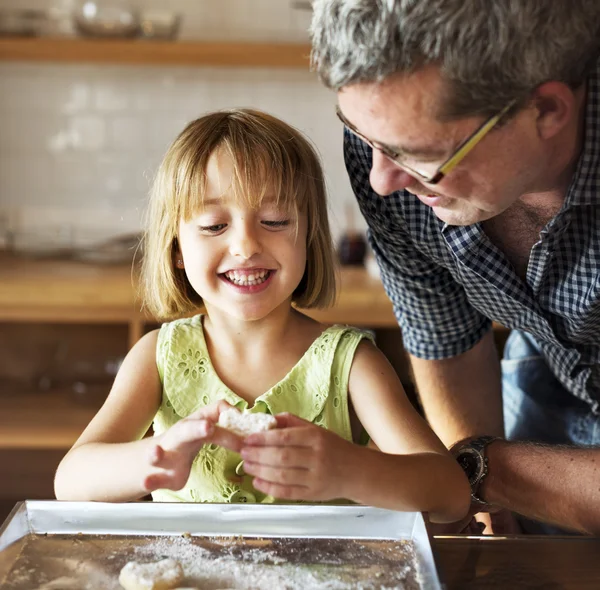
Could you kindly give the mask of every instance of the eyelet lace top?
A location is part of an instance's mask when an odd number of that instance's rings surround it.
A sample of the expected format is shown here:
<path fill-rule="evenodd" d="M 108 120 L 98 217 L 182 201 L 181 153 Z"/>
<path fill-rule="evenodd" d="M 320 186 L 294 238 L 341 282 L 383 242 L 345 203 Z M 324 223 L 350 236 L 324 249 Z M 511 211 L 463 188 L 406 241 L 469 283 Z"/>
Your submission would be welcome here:
<path fill-rule="evenodd" d="M 223 399 L 243 411 L 271 413 L 289 412 L 325 428 L 332 430 L 347 440 L 352 440 L 348 403 L 348 381 L 350 369 L 356 348 L 364 337 L 372 339 L 370 334 L 352 327 L 336 325 L 325 329 L 284 378 L 256 399 L 253 406 L 248 410 L 248 402 L 236 394 L 223 383 L 214 369 L 209 356 L 202 326 L 202 314 L 164 324 L 159 331 L 157 347 L 157 365 L 163 388 L 162 402 L 153 422 L 155 436 L 162 433 L 182 418 L 205 406 Z M 203 447 L 196 457 L 186 486 L 179 491 L 157 490 L 152 494 L 154 501 L 213 502 L 253 502 L 272 503 L 276 500 L 253 488 L 251 477 L 244 474 L 240 455 L 209 443 Z M 243 477 L 241 483 L 231 483 L 230 478 L 236 474 Z"/>

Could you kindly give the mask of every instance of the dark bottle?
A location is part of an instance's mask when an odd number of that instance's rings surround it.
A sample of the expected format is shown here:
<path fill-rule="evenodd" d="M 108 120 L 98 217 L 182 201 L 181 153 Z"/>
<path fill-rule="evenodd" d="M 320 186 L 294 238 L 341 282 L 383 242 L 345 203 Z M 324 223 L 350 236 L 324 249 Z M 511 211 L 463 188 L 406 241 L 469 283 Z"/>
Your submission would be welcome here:
<path fill-rule="evenodd" d="M 341 236 L 338 246 L 338 254 L 341 264 L 346 265 L 363 265 L 367 248 L 366 238 L 360 233 L 356 232 L 346 232 Z"/>

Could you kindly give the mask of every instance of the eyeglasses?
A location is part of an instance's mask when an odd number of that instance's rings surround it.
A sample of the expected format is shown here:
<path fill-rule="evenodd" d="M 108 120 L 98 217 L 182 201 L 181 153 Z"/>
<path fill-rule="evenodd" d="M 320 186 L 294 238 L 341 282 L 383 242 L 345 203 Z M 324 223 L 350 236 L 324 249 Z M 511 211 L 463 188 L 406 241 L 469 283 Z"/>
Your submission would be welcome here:
<path fill-rule="evenodd" d="M 378 150 L 389 159 L 412 176 L 427 184 L 433 185 L 437 184 L 455 168 L 471 151 L 498 123 L 502 118 L 514 105 L 516 101 L 512 101 L 497 114 L 488 119 L 458 146 L 454 153 L 441 164 L 431 171 L 425 171 L 426 163 L 414 163 L 422 170 L 420 171 L 408 164 L 404 155 L 369 139 L 356 129 L 344 116 L 337 105 L 336 114 L 345 127 L 372 148 Z"/>

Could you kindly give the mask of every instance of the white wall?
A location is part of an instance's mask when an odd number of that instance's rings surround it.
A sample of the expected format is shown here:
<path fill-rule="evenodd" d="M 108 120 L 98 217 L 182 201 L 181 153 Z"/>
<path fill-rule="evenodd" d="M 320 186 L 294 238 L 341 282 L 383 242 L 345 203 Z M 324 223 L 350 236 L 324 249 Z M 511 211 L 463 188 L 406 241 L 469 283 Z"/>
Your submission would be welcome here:
<path fill-rule="evenodd" d="M 76 241 L 92 234 L 114 234 L 138 230 L 150 180 L 165 149 L 188 121 L 210 110 L 246 105 L 268 111 L 299 128 L 313 140 L 323 158 L 330 195 L 330 219 L 337 236 L 345 223 L 345 209 L 349 202 L 357 211 L 344 167 L 341 147 L 342 129 L 334 114 L 335 94 L 321 86 L 312 72 L 296 69 L 265 69 L 165 67 L 0 62 L 0 226 L 7 221 L 18 229 L 45 228 L 71 231 Z M 308 13 L 294 9 L 288 0 L 170 0 L 169 7 L 184 14 L 181 38 L 307 41 Z M 0 0 L 0 8 L 12 5 L 46 8 L 48 2 Z M 134 4 L 139 7 L 158 6 L 162 3 L 148 0 Z M 364 227 L 356 212 L 357 225 Z"/>

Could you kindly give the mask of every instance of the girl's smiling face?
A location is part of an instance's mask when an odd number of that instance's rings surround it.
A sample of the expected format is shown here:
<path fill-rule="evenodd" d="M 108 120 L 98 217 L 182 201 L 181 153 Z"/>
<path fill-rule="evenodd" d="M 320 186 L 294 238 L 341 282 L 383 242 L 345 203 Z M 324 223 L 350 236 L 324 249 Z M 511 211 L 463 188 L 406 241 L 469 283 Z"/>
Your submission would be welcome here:
<path fill-rule="evenodd" d="M 201 210 L 187 220 L 182 219 L 179 224 L 178 241 L 187 277 L 194 290 L 201 296 L 209 314 L 222 312 L 241 320 L 250 321 L 262 319 L 282 305 L 290 306 L 292 295 L 304 275 L 307 256 L 307 218 L 304 212 L 297 214 L 278 205 L 276 195 L 267 194 L 256 209 L 232 192 L 234 166 L 230 156 L 222 150 L 216 150 L 209 159 L 206 170 L 206 189 Z"/>

